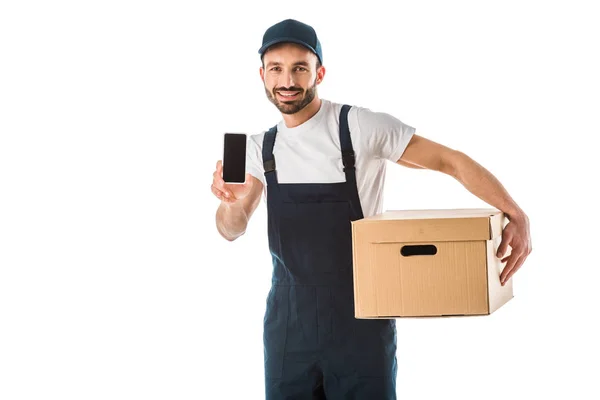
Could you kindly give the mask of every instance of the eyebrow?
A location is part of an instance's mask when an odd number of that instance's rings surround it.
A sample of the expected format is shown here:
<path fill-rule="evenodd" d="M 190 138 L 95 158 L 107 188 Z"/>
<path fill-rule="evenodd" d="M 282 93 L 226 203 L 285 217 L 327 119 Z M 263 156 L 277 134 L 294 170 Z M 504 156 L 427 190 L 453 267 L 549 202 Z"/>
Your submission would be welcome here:
<path fill-rule="evenodd" d="M 300 61 L 293 64 L 295 66 L 304 66 L 309 67 L 310 65 L 308 62 L 304 61 Z M 267 67 L 274 66 L 282 65 L 282 63 L 278 62 L 269 62 L 268 64 L 267 62 Z"/>

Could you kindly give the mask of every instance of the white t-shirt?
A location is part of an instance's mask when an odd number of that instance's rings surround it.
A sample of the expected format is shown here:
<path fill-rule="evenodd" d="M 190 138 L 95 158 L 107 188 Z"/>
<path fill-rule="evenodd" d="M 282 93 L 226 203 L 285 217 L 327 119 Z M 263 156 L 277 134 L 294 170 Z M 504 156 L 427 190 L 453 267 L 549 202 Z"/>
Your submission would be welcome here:
<path fill-rule="evenodd" d="M 278 183 L 333 183 L 346 181 L 341 156 L 341 149 L 339 135 L 339 116 L 343 104 L 321 99 L 321 107 L 313 117 L 299 126 L 287 128 L 283 119 L 278 123 L 274 151 Z M 356 162 L 356 178 L 359 197 L 364 217 L 372 216 L 381 212 L 383 200 L 382 196 L 387 160 L 397 163 L 415 132 L 415 128 L 405 124 L 392 115 L 353 105 L 348 114 L 348 121 Z M 248 139 L 246 165 L 247 172 L 263 182 L 264 189 L 264 201 L 266 202 L 267 185 L 265 180 L 262 156 L 263 137 L 267 129 L 260 134 L 250 135 Z"/>

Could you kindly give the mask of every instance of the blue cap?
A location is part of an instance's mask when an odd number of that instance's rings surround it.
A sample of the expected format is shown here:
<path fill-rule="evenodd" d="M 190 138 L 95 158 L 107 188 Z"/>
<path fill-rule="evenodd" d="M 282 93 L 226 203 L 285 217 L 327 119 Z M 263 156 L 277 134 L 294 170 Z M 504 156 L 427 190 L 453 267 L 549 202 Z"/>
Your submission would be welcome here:
<path fill-rule="evenodd" d="M 323 62 L 322 51 L 320 42 L 315 31 L 311 26 L 293 19 L 286 19 L 274 25 L 267 29 L 263 36 L 262 45 L 258 52 L 262 56 L 269 47 L 277 43 L 288 42 L 296 43 L 304 46 L 316 54 L 322 65 Z"/>

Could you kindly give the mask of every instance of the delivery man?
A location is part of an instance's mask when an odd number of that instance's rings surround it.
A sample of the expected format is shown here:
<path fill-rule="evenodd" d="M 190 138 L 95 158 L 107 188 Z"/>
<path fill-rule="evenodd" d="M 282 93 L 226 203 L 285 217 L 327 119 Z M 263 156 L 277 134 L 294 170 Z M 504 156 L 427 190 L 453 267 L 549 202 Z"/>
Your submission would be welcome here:
<path fill-rule="evenodd" d="M 531 251 L 528 217 L 493 175 L 466 155 L 415 134 L 415 129 L 388 114 L 320 99 L 316 89 L 326 76 L 321 45 L 313 27 L 289 18 L 266 29 L 259 52 L 262 62 L 260 73 L 268 99 L 278 108 L 283 118 L 278 124 L 248 140 L 246 184 L 229 186 L 222 180 L 222 163 L 218 160 L 211 187 L 212 193 L 221 201 L 216 214 L 217 231 L 226 239 L 232 241 L 243 235 L 264 191 L 268 217 L 268 241 L 273 263 L 272 285 L 267 297 L 264 322 L 265 388 L 267 399 L 355 399 L 376 400 L 396 398 L 396 328 L 394 319 L 364 320 L 354 318 L 351 222 L 381 212 L 385 167 L 388 160 L 407 167 L 436 170 L 454 177 L 470 192 L 505 213 L 509 221 L 503 232 L 497 256 L 501 258 L 510 244 L 513 252 L 501 261 L 507 263 L 500 277 L 502 285 L 520 268 Z"/>

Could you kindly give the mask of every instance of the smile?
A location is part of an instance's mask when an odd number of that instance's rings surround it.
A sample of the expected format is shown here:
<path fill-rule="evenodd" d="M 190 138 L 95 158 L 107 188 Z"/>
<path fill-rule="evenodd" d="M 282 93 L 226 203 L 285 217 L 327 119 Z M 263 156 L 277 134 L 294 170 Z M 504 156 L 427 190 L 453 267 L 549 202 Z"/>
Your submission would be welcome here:
<path fill-rule="evenodd" d="M 288 99 L 292 99 L 296 97 L 300 92 L 277 92 L 277 93 L 280 97 Z"/>

